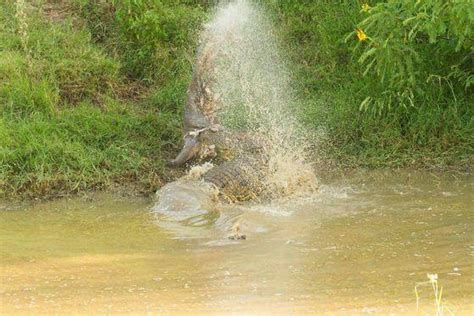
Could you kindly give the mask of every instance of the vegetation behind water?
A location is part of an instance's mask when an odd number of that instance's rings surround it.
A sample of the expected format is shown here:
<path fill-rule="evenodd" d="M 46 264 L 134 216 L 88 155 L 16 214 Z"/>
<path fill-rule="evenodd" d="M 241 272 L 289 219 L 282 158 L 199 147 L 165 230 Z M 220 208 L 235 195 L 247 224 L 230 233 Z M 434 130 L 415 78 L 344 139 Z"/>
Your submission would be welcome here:
<path fill-rule="evenodd" d="M 134 183 L 142 192 L 153 192 L 168 178 L 170 170 L 165 167 L 165 161 L 176 153 L 180 146 L 182 110 L 191 73 L 200 28 L 212 12 L 211 0 L 135 0 L 113 1 L 91 0 L 38 1 L 6 0 L 0 6 L 0 195 L 44 196 L 107 187 L 114 183 Z M 451 167 L 464 168 L 472 162 L 474 144 L 473 69 L 473 32 L 474 10 L 468 0 L 452 2 L 433 0 L 421 2 L 394 0 L 361 3 L 354 1 L 283 1 L 267 0 L 262 3 L 266 7 L 282 40 L 281 44 L 293 72 L 295 87 L 302 102 L 301 123 L 318 132 L 322 140 L 319 154 L 343 167 L 388 167 L 409 166 L 437 168 Z"/>

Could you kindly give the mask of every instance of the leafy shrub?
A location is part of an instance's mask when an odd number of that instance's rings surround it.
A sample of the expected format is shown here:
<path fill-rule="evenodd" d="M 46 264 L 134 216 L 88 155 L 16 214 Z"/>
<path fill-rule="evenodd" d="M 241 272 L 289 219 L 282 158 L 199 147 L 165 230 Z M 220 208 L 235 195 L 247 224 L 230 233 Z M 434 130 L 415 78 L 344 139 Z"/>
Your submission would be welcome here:
<path fill-rule="evenodd" d="M 125 72 L 135 78 L 149 80 L 172 78 L 183 68 L 188 70 L 194 58 L 193 52 L 201 24 L 205 16 L 203 10 L 198 6 L 187 5 L 184 1 L 132 0 L 114 1 L 115 17 L 119 31 L 119 49 L 121 53 Z"/>
<path fill-rule="evenodd" d="M 303 111 L 303 121 L 311 128 L 324 131 L 324 145 L 319 148 L 342 165 L 391 166 L 404 166 L 414 164 L 433 167 L 454 164 L 468 164 L 473 155 L 474 141 L 474 111 L 472 95 L 472 31 L 472 6 L 467 8 L 468 1 L 435 1 L 369 0 L 370 5 L 361 1 L 345 0 L 341 1 L 275 0 L 265 0 L 266 6 L 271 9 L 277 29 L 283 39 L 282 44 L 288 50 Z M 411 39 L 405 37 L 415 26 L 415 19 L 409 20 L 404 26 L 402 18 L 416 17 L 421 19 L 425 9 L 429 15 L 416 27 Z M 429 32 L 431 18 L 436 23 L 442 20 L 448 26 Z M 435 3 L 447 2 L 445 7 L 430 7 Z M 356 29 L 364 32 L 359 34 L 363 40 L 358 40 Z M 375 24 L 367 30 L 366 26 L 376 20 Z M 378 74 L 375 66 L 381 66 Z M 374 63 L 365 72 L 375 57 Z M 442 13 L 432 13 L 435 9 Z"/>
<path fill-rule="evenodd" d="M 361 12 L 364 19 L 357 25 L 357 31 L 350 34 L 346 39 L 347 42 L 356 32 L 360 41 L 355 48 L 359 63 L 364 65 L 363 76 L 376 76 L 378 83 L 370 80 L 366 90 L 368 94 L 359 107 L 364 110 L 371 109 L 379 113 L 386 108 L 397 106 L 412 107 L 423 98 L 431 98 L 434 102 L 443 103 L 446 98 L 456 98 L 469 90 L 474 81 L 472 62 L 473 41 L 474 9 L 470 0 L 447 1 L 441 0 L 415 1 L 405 0 L 388 0 L 371 7 L 365 3 Z"/>

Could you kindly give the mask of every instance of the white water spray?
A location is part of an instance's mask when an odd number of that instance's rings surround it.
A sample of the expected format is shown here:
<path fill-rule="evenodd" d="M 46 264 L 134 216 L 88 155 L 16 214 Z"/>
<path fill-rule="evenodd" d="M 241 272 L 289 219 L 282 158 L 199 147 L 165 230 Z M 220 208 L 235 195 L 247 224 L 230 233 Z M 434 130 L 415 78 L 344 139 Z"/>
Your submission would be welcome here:
<path fill-rule="evenodd" d="M 206 50 L 212 51 L 213 93 L 218 96 L 217 111 L 216 115 L 220 123 L 228 129 L 243 130 L 262 136 L 267 142 L 266 150 L 270 160 L 270 171 L 269 184 L 277 190 L 293 192 L 300 190 L 303 184 L 307 188 L 316 186 L 316 178 L 311 167 L 305 161 L 309 151 L 309 146 L 314 140 L 298 123 L 294 114 L 298 109 L 298 104 L 291 87 L 290 73 L 280 53 L 278 42 L 270 21 L 265 15 L 262 8 L 246 0 L 238 0 L 219 6 L 213 19 L 206 25 L 203 33 L 201 46 Z"/>

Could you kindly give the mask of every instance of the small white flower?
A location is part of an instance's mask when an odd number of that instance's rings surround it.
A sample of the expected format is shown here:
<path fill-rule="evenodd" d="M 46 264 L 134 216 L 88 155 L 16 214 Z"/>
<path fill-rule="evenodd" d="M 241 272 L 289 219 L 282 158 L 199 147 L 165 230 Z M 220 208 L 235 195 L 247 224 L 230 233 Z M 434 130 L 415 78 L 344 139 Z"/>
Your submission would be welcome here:
<path fill-rule="evenodd" d="M 432 282 L 437 282 L 438 278 L 438 275 L 436 274 L 427 274 L 427 276 L 431 283 Z"/>

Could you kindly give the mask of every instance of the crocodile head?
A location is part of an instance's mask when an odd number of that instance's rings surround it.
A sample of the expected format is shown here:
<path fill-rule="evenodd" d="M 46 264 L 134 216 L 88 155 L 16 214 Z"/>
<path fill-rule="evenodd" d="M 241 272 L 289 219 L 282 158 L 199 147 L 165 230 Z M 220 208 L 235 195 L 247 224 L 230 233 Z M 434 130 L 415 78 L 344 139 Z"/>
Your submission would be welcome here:
<path fill-rule="evenodd" d="M 215 115 L 216 105 L 218 97 L 212 91 L 213 82 L 211 74 L 212 67 L 211 56 L 208 49 L 203 48 L 198 56 L 194 71 L 192 80 L 187 92 L 188 96 L 184 111 L 184 144 L 180 152 L 177 157 L 168 163 L 172 166 L 180 166 L 198 155 L 202 156 L 209 151 L 209 145 L 212 149 L 212 145 L 208 144 L 209 137 L 203 136 L 211 134 L 217 133 L 219 129 Z"/>

